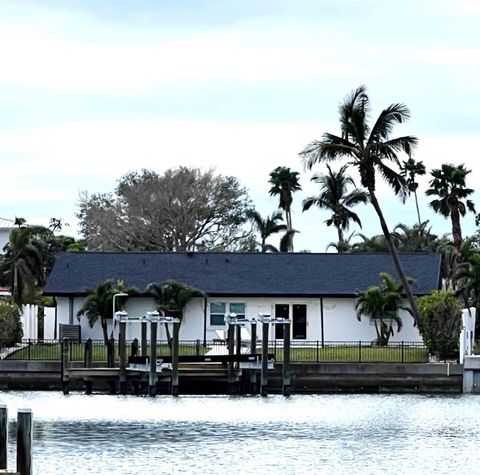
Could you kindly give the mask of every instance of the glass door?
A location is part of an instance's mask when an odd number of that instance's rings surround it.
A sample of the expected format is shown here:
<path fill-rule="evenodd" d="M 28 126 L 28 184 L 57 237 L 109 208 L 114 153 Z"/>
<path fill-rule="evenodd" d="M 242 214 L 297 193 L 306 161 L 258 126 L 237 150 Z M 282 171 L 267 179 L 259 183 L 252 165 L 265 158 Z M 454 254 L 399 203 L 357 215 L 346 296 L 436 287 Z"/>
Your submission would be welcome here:
<path fill-rule="evenodd" d="M 287 304 L 276 304 L 275 307 L 275 317 L 278 318 L 283 318 L 288 319 L 289 317 L 289 305 Z M 275 339 L 283 339 L 284 337 L 284 326 L 282 325 L 275 325 Z"/>
<path fill-rule="evenodd" d="M 303 304 L 294 304 L 292 310 L 292 339 L 306 339 L 307 314 L 307 305 Z"/>

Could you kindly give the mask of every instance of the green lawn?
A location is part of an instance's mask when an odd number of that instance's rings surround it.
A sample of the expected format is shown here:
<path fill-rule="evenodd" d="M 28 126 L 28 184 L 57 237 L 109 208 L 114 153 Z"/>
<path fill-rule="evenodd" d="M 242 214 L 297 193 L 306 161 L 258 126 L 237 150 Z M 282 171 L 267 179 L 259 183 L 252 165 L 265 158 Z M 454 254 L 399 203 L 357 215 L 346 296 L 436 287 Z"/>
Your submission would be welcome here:
<path fill-rule="evenodd" d="M 291 347 L 291 362 L 305 363 L 312 362 L 348 362 L 409 363 L 421 363 L 428 362 L 428 351 L 421 347 L 378 347 L 365 344 L 360 347 L 358 345 L 330 346 L 322 347 L 313 346 Z M 60 361 L 61 355 L 61 343 L 39 343 L 20 349 L 9 355 L 7 359 L 30 360 L 52 360 Z M 211 347 L 204 348 L 201 344 L 198 348 L 191 344 L 179 344 L 179 355 L 187 355 L 204 354 L 209 351 Z M 84 344 L 77 344 L 71 343 L 71 361 L 84 361 Z M 93 348 L 93 361 L 106 361 L 106 347 L 101 343 L 94 343 Z M 278 362 L 283 361 L 283 348 L 270 346 L 269 353 L 274 353 Z M 157 344 L 157 356 L 170 355 L 170 350 L 167 344 Z M 118 361 L 118 346 L 116 346 L 116 357 Z M 130 345 L 127 345 L 127 351 L 130 355 Z M 257 352 L 261 354 L 261 348 L 257 347 Z M 225 346 L 220 349 L 226 351 Z"/>
<path fill-rule="evenodd" d="M 291 348 L 291 362 L 343 362 L 348 363 L 359 362 L 392 363 L 423 363 L 428 362 L 429 358 L 428 350 L 424 348 L 418 347 L 392 348 L 386 347 L 364 346 L 360 348 L 357 346 L 336 346 L 323 348 L 297 347 Z M 270 351 L 276 355 L 276 361 L 280 362 L 283 361 L 283 348 L 270 348 Z"/>

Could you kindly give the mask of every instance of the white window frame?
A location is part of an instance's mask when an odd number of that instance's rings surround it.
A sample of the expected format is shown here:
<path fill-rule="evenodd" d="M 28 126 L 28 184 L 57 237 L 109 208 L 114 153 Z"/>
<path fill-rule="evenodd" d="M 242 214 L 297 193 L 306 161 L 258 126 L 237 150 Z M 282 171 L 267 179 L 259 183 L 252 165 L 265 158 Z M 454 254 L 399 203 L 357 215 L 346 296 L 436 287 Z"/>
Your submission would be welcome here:
<path fill-rule="evenodd" d="M 211 324 L 211 304 L 225 304 L 225 311 L 224 316 L 230 313 L 234 313 L 231 310 L 231 305 L 240 304 L 244 304 L 244 313 L 242 314 L 237 313 L 237 315 L 245 317 L 247 313 L 247 305 L 245 301 L 220 300 L 217 300 L 208 302 L 208 324 L 210 328 L 224 328 L 225 324 Z M 213 313 L 213 315 L 219 315 L 219 313 Z"/>

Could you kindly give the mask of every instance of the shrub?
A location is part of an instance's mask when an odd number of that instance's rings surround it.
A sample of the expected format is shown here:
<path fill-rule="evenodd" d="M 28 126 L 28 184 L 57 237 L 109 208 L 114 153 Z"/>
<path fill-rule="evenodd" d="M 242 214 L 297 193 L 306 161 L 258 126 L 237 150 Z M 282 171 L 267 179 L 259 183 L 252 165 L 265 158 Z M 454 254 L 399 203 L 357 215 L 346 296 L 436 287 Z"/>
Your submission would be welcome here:
<path fill-rule="evenodd" d="M 424 342 L 430 353 L 435 355 L 442 359 L 456 356 L 458 351 L 459 337 L 462 325 L 461 312 L 461 306 L 459 302 L 452 292 L 446 291 L 436 291 L 431 294 L 418 299 L 418 306 L 420 315 L 419 330 Z"/>
<path fill-rule="evenodd" d="M 16 343 L 21 341 L 23 334 L 22 326 L 20 318 L 20 311 L 17 305 L 4 301 L 0 301 L 0 347 L 5 347 L 12 346 Z"/>

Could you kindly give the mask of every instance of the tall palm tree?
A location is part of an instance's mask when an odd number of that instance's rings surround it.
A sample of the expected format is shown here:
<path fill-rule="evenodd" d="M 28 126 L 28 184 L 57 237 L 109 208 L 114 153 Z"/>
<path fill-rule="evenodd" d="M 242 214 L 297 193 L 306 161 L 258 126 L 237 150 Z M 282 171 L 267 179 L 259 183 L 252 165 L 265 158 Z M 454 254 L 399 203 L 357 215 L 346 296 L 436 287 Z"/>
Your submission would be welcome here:
<path fill-rule="evenodd" d="M 467 210 L 475 213 L 475 207 L 473 202 L 466 198 L 472 194 L 474 190 L 466 187 L 466 177 L 472 171 L 465 168 L 464 164 L 457 166 L 450 164 L 443 164 L 440 169 L 433 169 L 430 174 L 433 178 L 430 182 L 430 187 L 426 192 L 426 196 L 438 196 L 438 198 L 433 200 L 429 203 L 433 210 L 446 218 L 450 217 L 452 228 L 452 235 L 455 247 L 460 251 L 462 243 L 462 234 L 460 220 L 466 214 Z"/>
<path fill-rule="evenodd" d="M 426 174 L 426 169 L 422 161 L 416 161 L 410 156 L 409 159 L 402 162 L 401 172 L 403 177 L 405 178 L 408 191 L 409 194 L 412 193 L 414 194 L 419 227 L 422 224 L 419 211 L 418 198 L 417 194 L 418 184 L 415 180 L 416 176 L 421 176 Z"/>
<path fill-rule="evenodd" d="M 183 313 L 186 306 L 194 297 L 206 297 L 206 293 L 198 288 L 171 279 L 160 283 L 150 283 L 147 287 L 147 291 L 154 299 L 156 303 L 157 309 L 162 315 L 166 315 L 178 318 L 181 324 L 183 317 Z M 169 345 L 171 344 L 171 337 L 168 324 L 165 324 L 165 328 Z"/>
<path fill-rule="evenodd" d="M 82 306 L 77 313 L 77 316 L 85 315 L 88 319 L 90 326 L 93 327 L 96 321 L 100 318 L 105 346 L 108 342 L 107 321 L 113 318 L 113 314 L 116 309 L 113 309 L 113 298 L 115 294 L 122 293 L 126 293 L 132 295 L 138 292 L 132 288 L 126 288 L 124 282 L 120 280 L 115 281 L 110 279 L 101 283 L 94 289 L 88 290 L 87 295 Z M 117 302 L 121 303 L 123 298 L 124 299 L 129 297 L 121 297 Z"/>
<path fill-rule="evenodd" d="M 293 193 L 301 189 L 301 186 L 299 182 L 299 173 L 292 171 L 287 167 L 283 167 L 279 166 L 270 173 L 270 178 L 269 183 L 272 185 L 269 192 L 271 196 L 279 195 L 279 209 L 284 209 L 286 216 L 287 232 L 293 230 L 291 214 L 291 206 L 293 199 Z M 293 252 L 293 239 L 291 239 L 289 245 L 289 252 Z"/>
<path fill-rule="evenodd" d="M 337 230 L 339 243 L 344 241 L 344 232 L 349 230 L 350 221 L 354 221 L 361 227 L 361 221 L 357 214 L 350 210 L 349 208 L 361 203 L 365 204 L 368 200 L 368 195 L 363 191 L 355 187 L 355 183 L 352 177 L 346 174 L 347 166 L 342 166 L 339 171 L 332 171 L 327 163 L 328 174 L 315 174 L 311 179 L 320 185 L 320 192 L 318 196 L 307 197 L 303 202 L 303 211 L 309 210 L 313 204 L 322 209 L 327 209 L 332 211 L 331 217 L 324 222 L 329 226 L 333 225 Z M 355 188 L 348 193 L 349 184 Z"/>
<path fill-rule="evenodd" d="M 401 284 L 397 284 L 392 276 L 387 273 L 383 272 L 379 274 L 383 282 L 380 286 L 370 286 L 360 295 L 356 305 L 356 311 L 359 322 L 362 316 L 366 316 L 370 318 L 374 321 L 377 338 L 377 343 L 382 346 L 387 345 L 390 337 L 394 335 L 393 322 L 397 324 L 397 333 L 402 329 L 402 321 L 398 313 L 400 309 L 410 311 L 410 309 L 402 305 L 402 297 L 403 289 Z"/>
<path fill-rule="evenodd" d="M 288 227 L 284 224 L 280 224 L 279 221 L 283 221 L 283 213 L 279 210 L 272 213 L 271 215 L 264 219 L 258 211 L 252 211 L 249 213 L 249 217 L 253 222 L 260 235 L 261 241 L 261 252 L 274 251 L 278 250 L 271 245 L 266 243 L 266 240 L 272 235 L 282 231 L 286 231 Z"/>
<path fill-rule="evenodd" d="M 395 125 L 406 121 L 410 116 L 409 109 L 403 104 L 392 104 L 382 111 L 374 124 L 370 127 L 367 120 L 369 116 L 369 100 L 365 86 L 361 86 L 348 96 L 340 106 L 340 114 L 341 136 L 325 132 L 320 139 L 312 142 L 300 153 L 309 168 L 318 162 L 327 162 L 345 158 L 348 164 L 356 167 L 359 171 L 362 185 L 368 192 L 371 203 L 377 214 L 395 266 L 411 307 L 415 324 L 420 320 L 416 301 L 403 268 L 376 195 L 376 172 L 380 173 L 382 177 L 397 195 L 403 196 L 408 190 L 404 177 L 389 165 L 395 165 L 400 168 L 399 152 L 403 152 L 410 156 L 417 143 L 417 138 L 413 136 L 405 136 L 394 138 L 389 138 Z"/>
<path fill-rule="evenodd" d="M 0 277 L 2 282 L 11 288 L 13 301 L 20 306 L 33 303 L 35 299 L 37 291 L 41 285 L 43 280 L 43 272 L 42 243 L 35 238 L 35 229 L 28 227 L 19 227 L 11 231 L 9 238 L 9 242 L 4 247 L 5 255 L 0 264 Z"/>

